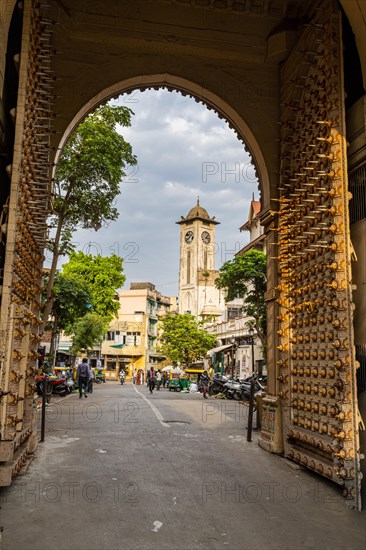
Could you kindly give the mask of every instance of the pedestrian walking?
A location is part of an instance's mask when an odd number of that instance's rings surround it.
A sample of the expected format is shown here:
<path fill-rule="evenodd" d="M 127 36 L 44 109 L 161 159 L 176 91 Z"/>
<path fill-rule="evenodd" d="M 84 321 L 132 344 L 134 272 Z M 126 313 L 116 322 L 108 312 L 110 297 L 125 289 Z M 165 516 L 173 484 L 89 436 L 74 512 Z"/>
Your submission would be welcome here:
<path fill-rule="evenodd" d="M 149 371 L 147 373 L 147 384 L 149 388 L 150 394 L 152 394 L 155 386 L 155 374 L 154 367 L 151 367 Z"/>
<path fill-rule="evenodd" d="M 158 392 L 160 389 L 160 387 L 162 380 L 161 372 L 159 371 L 157 371 L 156 376 L 156 387 Z"/>
<path fill-rule="evenodd" d="M 88 393 L 93 393 L 93 387 L 95 376 L 93 368 L 89 365 L 88 366 L 88 373 L 89 377 L 87 386 L 86 391 Z"/>
<path fill-rule="evenodd" d="M 79 399 L 81 399 L 84 392 L 84 397 L 87 398 L 87 393 L 86 395 L 89 376 L 89 366 L 87 360 L 87 358 L 84 358 L 80 364 L 78 366 L 77 370 L 77 374 L 79 393 Z M 83 393 L 83 389 L 84 387 L 84 391 Z"/>
<path fill-rule="evenodd" d="M 203 397 L 206 398 L 207 398 L 209 385 L 209 381 L 210 379 L 206 370 L 204 370 L 200 377 L 200 384 L 202 385 L 203 393 Z"/>
<path fill-rule="evenodd" d="M 136 384 L 137 374 L 137 372 L 135 368 L 133 370 L 133 384 Z"/>

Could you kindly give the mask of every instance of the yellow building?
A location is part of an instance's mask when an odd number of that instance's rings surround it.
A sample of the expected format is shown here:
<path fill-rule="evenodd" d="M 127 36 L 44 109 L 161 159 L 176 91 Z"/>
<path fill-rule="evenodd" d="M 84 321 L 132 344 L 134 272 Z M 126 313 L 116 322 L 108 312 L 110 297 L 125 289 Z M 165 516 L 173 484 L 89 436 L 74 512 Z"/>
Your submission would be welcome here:
<path fill-rule="evenodd" d="M 147 282 L 131 283 L 129 290 L 120 290 L 119 295 L 120 306 L 117 319 L 112 322 L 102 344 L 102 353 L 106 370 L 106 379 L 116 380 L 121 369 L 125 369 L 128 379 L 132 376 L 133 370 L 142 370 L 146 378 L 146 372 L 152 366 L 156 367 L 162 364 L 166 358 L 158 350 L 158 343 L 160 334 L 158 328 L 158 318 L 176 309 L 176 297 L 166 297 L 156 290 L 154 284 Z"/>

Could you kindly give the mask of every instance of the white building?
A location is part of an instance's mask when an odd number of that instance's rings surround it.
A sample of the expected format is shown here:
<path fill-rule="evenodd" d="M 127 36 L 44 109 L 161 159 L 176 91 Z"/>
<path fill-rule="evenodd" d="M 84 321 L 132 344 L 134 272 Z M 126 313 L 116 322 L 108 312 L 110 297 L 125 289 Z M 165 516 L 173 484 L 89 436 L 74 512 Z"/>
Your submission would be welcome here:
<path fill-rule="evenodd" d="M 225 310 L 224 293 L 215 287 L 215 280 L 218 276 L 218 272 L 215 268 L 215 226 L 220 223 L 214 217 L 210 217 L 198 200 L 196 206 L 191 209 L 186 217 L 182 216 L 180 221 L 175 222 L 181 226 L 180 237 L 180 260 L 179 283 L 179 313 L 190 313 L 197 318 L 208 316 L 221 316 Z"/>
<path fill-rule="evenodd" d="M 208 354 L 215 369 L 221 368 L 221 370 L 230 373 L 234 370 L 235 374 L 241 378 L 245 378 L 255 372 L 262 374 L 264 362 L 261 341 L 255 333 L 251 333 L 248 328 L 249 317 L 243 315 L 243 298 L 237 298 L 232 301 L 226 303 L 225 313 L 223 317 L 207 325 L 207 330 L 217 335 L 217 347 Z M 247 222 L 240 227 L 240 231 L 250 231 L 250 242 L 235 255 L 243 255 L 253 248 L 264 251 L 264 239 L 263 228 L 260 224 L 259 214 L 261 207 L 260 201 L 254 200 L 254 194 L 251 203 Z"/>

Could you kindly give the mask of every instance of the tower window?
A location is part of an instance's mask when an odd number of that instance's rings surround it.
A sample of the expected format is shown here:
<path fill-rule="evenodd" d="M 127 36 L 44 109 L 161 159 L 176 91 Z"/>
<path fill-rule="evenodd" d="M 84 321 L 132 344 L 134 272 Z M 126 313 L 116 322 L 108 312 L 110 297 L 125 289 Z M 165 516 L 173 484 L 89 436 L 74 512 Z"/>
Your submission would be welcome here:
<path fill-rule="evenodd" d="M 186 280 L 187 278 L 187 284 L 190 284 L 191 281 L 190 280 L 191 262 L 191 253 L 189 250 L 187 253 L 187 275 Z"/>

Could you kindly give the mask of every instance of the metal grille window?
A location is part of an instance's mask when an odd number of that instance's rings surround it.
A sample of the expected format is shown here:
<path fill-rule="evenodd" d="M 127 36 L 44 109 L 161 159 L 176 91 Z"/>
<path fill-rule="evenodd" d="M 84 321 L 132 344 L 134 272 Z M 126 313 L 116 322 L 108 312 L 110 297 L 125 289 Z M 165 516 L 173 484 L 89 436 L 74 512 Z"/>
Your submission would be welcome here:
<path fill-rule="evenodd" d="M 126 345 L 132 345 L 136 346 L 140 345 L 140 336 L 141 336 L 140 332 L 127 332 L 126 339 Z"/>
<path fill-rule="evenodd" d="M 228 315 L 228 319 L 232 319 L 239 318 L 242 316 L 242 308 L 234 307 L 229 307 L 227 311 Z"/>
<path fill-rule="evenodd" d="M 352 224 L 362 220 L 366 218 L 366 161 L 349 175 L 349 189 L 352 194 L 353 198 L 350 202 L 350 223 Z"/>

